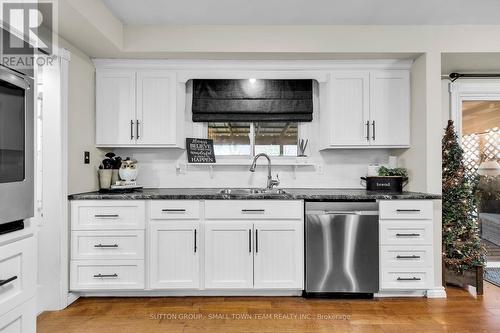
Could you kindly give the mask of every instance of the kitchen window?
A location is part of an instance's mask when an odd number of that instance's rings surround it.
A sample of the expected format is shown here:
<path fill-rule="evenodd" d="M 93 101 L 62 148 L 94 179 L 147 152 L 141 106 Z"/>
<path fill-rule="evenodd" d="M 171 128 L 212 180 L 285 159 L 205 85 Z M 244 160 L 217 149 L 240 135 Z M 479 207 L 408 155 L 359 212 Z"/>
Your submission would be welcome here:
<path fill-rule="evenodd" d="M 298 122 L 208 122 L 208 138 L 214 140 L 214 147 L 215 155 L 222 156 L 253 156 L 260 153 L 265 153 L 271 156 L 279 156 L 292 157 L 297 156 L 298 126 Z"/>

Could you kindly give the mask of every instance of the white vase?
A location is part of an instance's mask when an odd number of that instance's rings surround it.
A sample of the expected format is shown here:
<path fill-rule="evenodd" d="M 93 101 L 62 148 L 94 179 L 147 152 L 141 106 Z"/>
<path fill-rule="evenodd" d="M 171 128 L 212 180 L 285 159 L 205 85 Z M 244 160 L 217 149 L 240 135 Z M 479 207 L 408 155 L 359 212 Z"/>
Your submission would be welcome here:
<path fill-rule="evenodd" d="M 138 169 L 137 168 L 131 169 L 133 168 L 120 168 L 119 171 L 120 178 L 125 181 L 135 181 L 137 177 L 138 173 Z"/>
<path fill-rule="evenodd" d="M 99 185 L 101 189 L 109 189 L 111 184 L 112 172 L 112 170 L 110 169 L 99 169 L 98 171 L 99 181 Z"/>

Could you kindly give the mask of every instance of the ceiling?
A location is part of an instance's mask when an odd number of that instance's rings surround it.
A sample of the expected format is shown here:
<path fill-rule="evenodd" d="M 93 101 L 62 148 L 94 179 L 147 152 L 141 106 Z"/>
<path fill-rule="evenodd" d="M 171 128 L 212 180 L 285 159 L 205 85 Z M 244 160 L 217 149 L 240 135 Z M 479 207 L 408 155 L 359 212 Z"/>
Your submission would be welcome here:
<path fill-rule="evenodd" d="M 289 0 L 180 0 L 103 0 L 106 6 L 126 25 L 155 25 L 159 24 L 168 25 L 427 25 L 472 24 L 478 25 L 493 24 L 500 24 L 500 0 L 417 0 Z"/>

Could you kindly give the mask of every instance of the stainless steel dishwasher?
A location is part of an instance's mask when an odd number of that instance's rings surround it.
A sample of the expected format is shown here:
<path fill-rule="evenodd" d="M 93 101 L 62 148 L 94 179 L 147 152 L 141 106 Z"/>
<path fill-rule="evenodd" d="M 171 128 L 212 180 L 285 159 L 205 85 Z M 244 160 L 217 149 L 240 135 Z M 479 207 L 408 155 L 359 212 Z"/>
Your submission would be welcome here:
<path fill-rule="evenodd" d="M 379 236 L 378 203 L 374 202 L 306 202 L 305 242 L 305 263 L 306 267 L 305 288 L 305 296 L 314 296 L 332 294 L 341 294 L 355 296 L 371 296 L 379 290 Z"/>

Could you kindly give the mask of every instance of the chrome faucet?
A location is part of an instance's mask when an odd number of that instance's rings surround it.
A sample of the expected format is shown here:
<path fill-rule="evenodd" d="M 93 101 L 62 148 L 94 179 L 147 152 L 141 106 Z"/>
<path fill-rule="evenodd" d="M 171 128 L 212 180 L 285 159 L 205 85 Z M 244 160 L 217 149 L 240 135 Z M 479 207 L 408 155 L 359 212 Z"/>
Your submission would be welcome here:
<path fill-rule="evenodd" d="M 254 172 L 255 172 L 257 159 L 261 157 L 265 157 L 268 161 L 268 171 L 267 188 L 268 190 L 272 190 L 274 186 L 279 186 L 280 182 L 278 175 L 276 180 L 272 179 L 271 165 L 271 161 L 270 157 L 266 154 L 264 153 L 260 153 L 255 156 L 253 160 L 252 164 L 249 170 L 249 171 Z"/>

